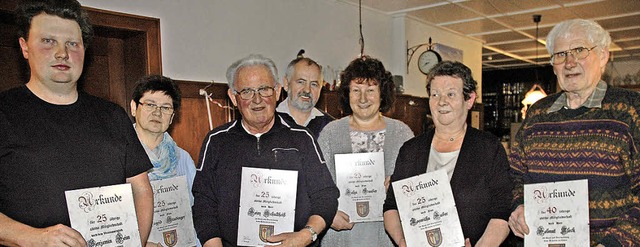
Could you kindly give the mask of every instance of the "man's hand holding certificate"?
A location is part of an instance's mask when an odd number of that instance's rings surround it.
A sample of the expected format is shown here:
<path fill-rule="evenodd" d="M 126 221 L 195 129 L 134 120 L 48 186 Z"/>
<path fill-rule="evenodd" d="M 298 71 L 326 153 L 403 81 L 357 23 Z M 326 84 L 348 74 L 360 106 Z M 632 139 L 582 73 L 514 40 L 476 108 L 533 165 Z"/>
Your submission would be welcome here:
<path fill-rule="evenodd" d="M 524 212 L 526 221 L 530 231 L 524 238 L 525 246 L 589 246 L 590 242 L 589 227 L 588 184 L 588 180 L 573 180 L 575 181 L 556 182 L 533 184 L 524 184 Z"/>
<path fill-rule="evenodd" d="M 411 247 L 426 246 L 464 246 L 465 242 L 453 195 L 447 174 L 445 170 L 439 170 L 432 172 L 423 174 L 394 182 L 392 184 L 396 199 L 402 227 L 407 246 Z"/>
<path fill-rule="evenodd" d="M 287 232 L 291 232 L 294 230 L 295 210 L 298 172 L 294 171 L 243 167 L 242 170 L 238 234 L 238 239 L 237 244 L 243 246 L 256 246 L 269 245 L 266 239 L 272 235 Z"/>
<path fill-rule="evenodd" d="M 383 212 L 382 207 L 386 194 L 384 184 L 385 177 L 384 168 L 384 156 L 381 151 L 376 153 L 335 154 L 336 172 L 336 183 L 341 195 L 339 198 L 339 209 L 347 214 L 352 222 L 383 221 Z"/>
<path fill-rule="evenodd" d="M 65 192 L 71 225 L 75 229 L 83 236 L 89 246 L 140 246 L 140 240 L 136 212 L 134 206 L 133 196 L 130 183 L 117 185 L 93 188 L 73 190 Z"/>

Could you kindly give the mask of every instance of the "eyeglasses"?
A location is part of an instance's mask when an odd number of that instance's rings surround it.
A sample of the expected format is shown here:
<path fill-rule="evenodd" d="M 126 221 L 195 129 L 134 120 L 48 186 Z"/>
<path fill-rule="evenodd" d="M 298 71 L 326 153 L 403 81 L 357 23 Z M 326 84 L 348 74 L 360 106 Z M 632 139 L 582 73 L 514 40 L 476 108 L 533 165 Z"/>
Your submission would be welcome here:
<path fill-rule="evenodd" d="M 156 104 L 152 103 L 144 103 L 140 102 L 139 104 L 142 105 L 142 109 L 145 111 L 149 112 L 153 112 L 157 110 L 158 109 L 160 109 L 161 113 L 168 115 L 170 115 L 174 113 L 174 109 L 173 107 L 165 106 L 160 106 Z"/>
<path fill-rule="evenodd" d="M 576 59 L 583 59 L 587 57 L 588 57 L 590 51 L 596 47 L 598 46 L 594 46 L 590 48 L 583 47 L 579 47 L 559 52 L 552 54 L 551 64 L 556 65 L 561 64 L 565 62 L 569 54 L 573 56 Z"/>
<path fill-rule="evenodd" d="M 275 87 L 265 86 L 256 89 L 250 88 L 246 88 L 240 91 L 233 90 L 235 94 L 239 94 L 241 98 L 245 100 L 249 100 L 254 98 L 256 91 L 262 97 L 269 97 L 273 95 L 275 91 Z"/>

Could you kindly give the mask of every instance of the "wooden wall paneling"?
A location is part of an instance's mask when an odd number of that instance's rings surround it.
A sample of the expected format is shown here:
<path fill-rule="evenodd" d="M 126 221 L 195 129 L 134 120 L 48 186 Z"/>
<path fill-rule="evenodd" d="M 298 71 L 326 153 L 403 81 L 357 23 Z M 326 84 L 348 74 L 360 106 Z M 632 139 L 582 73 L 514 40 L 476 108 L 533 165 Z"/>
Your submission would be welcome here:
<path fill-rule="evenodd" d="M 179 114 L 173 123 L 169 132 L 178 145 L 187 151 L 195 162 L 198 161 L 200 149 L 205 137 L 210 130 L 205 98 L 199 94 L 200 89 L 207 87 L 207 92 L 211 94 L 212 99 L 224 106 L 228 107 L 232 105 L 226 94 L 228 86 L 222 83 L 216 83 L 210 84 L 201 82 L 183 81 L 176 80 L 182 92 L 182 106 Z M 235 119 L 235 111 L 228 108 L 221 107 L 211 102 L 210 104 L 213 128 L 217 127 Z"/>
<path fill-rule="evenodd" d="M 209 131 L 209 127 L 206 110 L 206 106 L 204 100 L 199 98 L 182 98 L 182 108 L 176 121 L 173 122 L 172 126 L 171 135 L 178 145 L 189 153 L 192 159 L 197 163 L 199 156 L 199 152 L 205 136 Z"/>
<path fill-rule="evenodd" d="M 15 23 L 15 16 L 9 11 L 0 9 L 0 62 L 2 66 L 2 75 L 0 78 L 0 91 L 4 91 L 11 88 L 21 85 L 28 80 L 29 76 L 28 65 L 21 52 L 18 41 L 17 30 Z M 3 2 L 0 6 L 4 4 Z"/>
<path fill-rule="evenodd" d="M 318 101 L 316 105 L 317 108 L 328 113 L 335 118 L 338 119 L 344 116 L 344 114 L 342 110 L 338 92 L 336 91 L 330 91 L 325 88 L 323 88 L 320 96 Z"/>
<path fill-rule="evenodd" d="M 423 133 L 424 122 L 426 119 L 426 114 L 429 113 L 428 98 L 417 97 L 415 96 L 397 94 L 396 97 L 396 101 L 391 109 L 383 115 L 402 121 L 409 126 L 416 136 Z M 341 108 L 340 99 L 338 91 L 331 91 L 323 89 L 319 100 L 316 107 L 330 114 L 338 119 L 344 117 L 345 115 Z"/>
<path fill-rule="evenodd" d="M 386 113 L 384 115 L 392 118 L 397 119 L 402 121 L 409 126 L 416 136 L 422 134 L 424 131 L 424 123 L 426 119 L 426 115 L 429 111 L 428 100 L 427 98 L 418 97 L 407 95 L 396 95 L 396 100 L 392 108 Z"/>

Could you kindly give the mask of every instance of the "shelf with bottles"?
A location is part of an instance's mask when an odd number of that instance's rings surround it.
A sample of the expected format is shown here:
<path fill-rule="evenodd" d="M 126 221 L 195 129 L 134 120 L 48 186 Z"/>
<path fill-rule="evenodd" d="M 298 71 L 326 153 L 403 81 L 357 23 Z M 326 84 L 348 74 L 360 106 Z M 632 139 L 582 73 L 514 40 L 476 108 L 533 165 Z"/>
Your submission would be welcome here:
<path fill-rule="evenodd" d="M 483 71 L 482 76 L 482 82 L 483 103 L 486 100 L 485 95 L 490 95 L 490 98 L 494 98 L 496 102 L 485 107 L 485 119 L 486 127 L 493 126 L 485 129 L 507 142 L 510 138 L 510 131 L 512 123 L 522 123 L 522 101 L 525 95 L 533 85 L 538 84 L 544 88 L 545 92 L 551 93 L 556 91 L 557 80 L 551 65 L 539 66 L 541 67 L 504 70 L 491 70 Z M 494 119 L 493 123 L 490 122 L 490 118 Z"/>
<path fill-rule="evenodd" d="M 512 122 L 520 122 L 522 119 L 522 114 L 521 112 L 522 106 L 521 102 L 524 97 L 525 89 L 525 83 L 521 82 L 517 82 L 513 83 L 502 83 L 502 105 L 498 108 L 499 112 L 500 110 L 501 128 L 509 129 Z"/>
<path fill-rule="evenodd" d="M 485 130 L 491 132 L 497 136 L 508 140 L 511 123 L 522 121 L 522 114 L 521 112 L 522 106 L 521 102 L 523 98 L 527 84 L 523 82 L 516 82 L 508 83 L 504 83 L 498 84 L 496 90 L 483 92 L 483 99 L 485 114 L 484 116 Z"/>
<path fill-rule="evenodd" d="M 483 93 L 482 96 L 484 108 L 484 130 L 492 132 L 497 128 L 499 119 L 498 110 L 498 101 L 497 99 L 498 93 L 496 92 Z"/>

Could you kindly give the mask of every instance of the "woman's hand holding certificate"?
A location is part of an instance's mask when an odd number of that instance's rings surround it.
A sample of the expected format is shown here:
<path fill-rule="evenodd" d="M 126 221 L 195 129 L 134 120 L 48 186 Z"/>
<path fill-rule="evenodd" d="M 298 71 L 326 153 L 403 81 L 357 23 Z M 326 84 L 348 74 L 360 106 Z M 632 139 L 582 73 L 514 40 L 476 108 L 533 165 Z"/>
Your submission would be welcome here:
<path fill-rule="evenodd" d="M 341 194 L 339 198 L 339 209 L 338 214 L 341 211 L 348 216 L 349 222 L 359 222 L 382 221 L 383 217 L 382 207 L 386 194 L 384 184 L 385 179 L 384 168 L 384 154 L 381 152 L 371 153 L 335 154 L 336 172 L 336 184 Z M 338 224 L 345 227 L 344 222 Z"/>
<path fill-rule="evenodd" d="M 445 170 L 439 170 L 432 172 L 423 174 L 394 182 L 392 184 L 396 199 L 405 239 L 407 246 L 415 247 L 420 246 L 464 246 L 465 244 L 461 226 L 448 177 Z"/>

